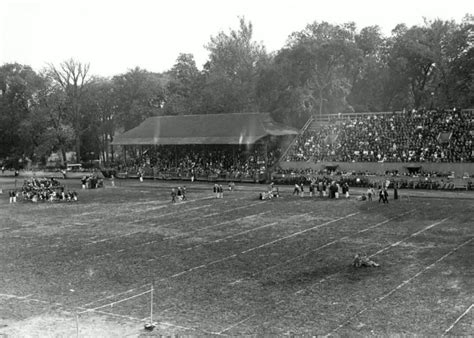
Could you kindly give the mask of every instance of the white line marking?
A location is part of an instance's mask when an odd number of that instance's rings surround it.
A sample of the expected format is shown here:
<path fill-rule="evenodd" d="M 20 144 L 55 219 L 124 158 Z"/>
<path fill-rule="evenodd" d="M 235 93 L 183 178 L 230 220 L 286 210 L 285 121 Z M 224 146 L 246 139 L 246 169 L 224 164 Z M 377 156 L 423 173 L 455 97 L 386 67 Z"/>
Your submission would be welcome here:
<path fill-rule="evenodd" d="M 140 319 L 136 317 L 129 316 L 117 314 L 99 310 L 94 310 L 92 312 L 110 316 L 128 319 L 132 321 L 135 321 L 146 322 L 150 320 L 149 316 L 142 319 Z M 178 325 L 167 322 L 153 322 L 157 324 L 155 325 L 161 325 L 181 329 L 195 331 L 201 331 L 205 333 L 208 333 L 206 332 L 195 328 Z"/>
<path fill-rule="evenodd" d="M 373 254 L 369 256 L 371 258 L 396 246 L 399 245 L 408 239 L 412 238 L 412 237 L 421 233 L 435 226 L 440 224 L 450 218 L 447 218 L 432 224 L 416 232 L 411 235 L 406 237 L 401 240 L 389 245 Z M 336 272 L 336 273 L 330 275 L 309 286 L 308 288 L 302 289 L 296 292 L 295 293 L 295 294 L 299 294 L 305 291 L 309 288 L 311 290 L 315 285 L 320 284 L 325 281 L 339 274 L 340 274 L 340 272 Z"/>
<path fill-rule="evenodd" d="M 248 233 L 262 229 L 268 227 L 272 226 L 279 223 L 280 222 L 274 222 L 267 224 L 257 227 L 247 230 L 241 232 L 226 236 L 210 242 L 208 243 L 218 243 L 222 241 Z"/>
<path fill-rule="evenodd" d="M 313 252 L 319 251 L 320 250 L 331 245 L 349 238 L 354 235 L 348 235 L 340 238 L 327 243 L 316 248 L 305 252 L 304 253 L 292 258 L 280 263 L 267 267 L 252 275 L 254 278 L 256 274 L 259 274 L 265 271 L 281 266 L 301 258 Z M 357 231 L 356 234 L 361 233 L 380 226 L 411 212 L 413 211 L 408 212 L 384 221 L 378 223 L 365 229 Z"/>
<path fill-rule="evenodd" d="M 33 298 L 29 298 L 33 295 L 22 296 L 7 294 L 0 294 L 0 298 L 1 297 L 9 299 L 13 299 L 25 301 L 31 301 L 46 304 L 52 304 L 49 302 Z"/>
<path fill-rule="evenodd" d="M 118 296 L 133 292 L 133 291 L 146 287 L 150 287 L 150 284 L 146 284 L 141 286 L 127 290 L 116 294 L 112 295 L 99 299 L 97 299 L 89 303 L 83 305 L 82 307 L 85 308 L 95 303 L 96 303 L 113 298 L 117 297 Z"/>
<path fill-rule="evenodd" d="M 119 238 L 124 237 L 131 236 L 131 235 L 144 232 L 144 230 L 139 230 L 131 232 L 120 235 L 110 237 L 94 241 L 85 244 L 83 245 L 87 246 L 108 241 Z M 188 209 L 186 211 L 198 209 L 209 206 L 211 205 L 204 205 L 206 206 L 201 206 L 196 208 Z M 180 221 L 176 221 L 178 222 L 174 222 L 164 225 L 166 226 L 177 223 L 182 222 Z M 143 219 L 132 222 L 130 224 L 143 221 L 144 219 Z M 171 214 L 175 214 L 176 212 L 173 213 L 165 214 L 159 216 L 159 217 Z M 103 257 L 104 254 L 99 255 Z M 150 219 L 146 219 L 147 220 L 152 220 Z M 98 257 L 96 256 L 91 256 L 94 257 Z"/>
<path fill-rule="evenodd" d="M 127 247 L 127 248 L 146 245 L 150 245 L 155 243 L 180 237 L 206 229 L 228 223 L 236 222 L 243 219 L 257 216 L 265 214 L 271 212 L 269 211 L 263 212 L 258 214 L 246 216 L 241 218 L 231 220 L 219 223 L 218 224 L 196 229 L 176 235 L 162 238 L 146 242 L 140 243 L 135 244 Z M 88 256 L 87 259 L 113 255 L 112 253 L 103 253 L 98 255 Z M 158 227 L 154 229 L 161 228 L 172 225 L 177 223 L 181 223 L 184 221 L 176 221 L 171 223 L 163 224 Z M 170 254 L 151 259 L 149 261 L 170 256 Z M 188 221 L 196 219 L 200 219 L 203 218 L 198 216 L 194 218 L 185 220 Z M 126 250 L 125 248 L 120 250 L 114 251 L 116 253 L 122 252 Z M 193 247 L 186 249 L 187 250 L 198 247 L 204 244 L 200 244 Z M 123 237 L 128 234 L 125 235 L 120 235 L 113 238 Z M 105 240 L 99 240 L 95 242 L 101 242 Z M 130 235 L 137 232 L 131 232 Z"/>
<path fill-rule="evenodd" d="M 294 237 L 298 235 L 306 232 L 338 221 L 344 219 L 351 217 L 360 213 L 357 212 L 325 223 L 309 228 L 275 240 L 271 241 L 250 249 L 241 252 L 238 254 L 245 254 L 252 251 L 256 250 L 260 248 L 268 246 L 286 239 Z M 196 268 L 193 267 L 186 270 L 176 273 L 169 277 L 164 277 L 158 281 L 162 281 L 180 276 L 192 271 Z M 236 257 L 238 253 L 231 255 L 215 261 L 205 264 L 205 267 Z M 301 217 L 308 214 L 302 215 L 296 215 L 292 217 Z"/>
<path fill-rule="evenodd" d="M 78 314 L 82 314 L 83 313 L 97 310 L 103 308 L 107 307 L 111 307 L 115 305 L 116 304 L 121 303 L 128 300 L 136 298 L 149 293 L 151 292 L 151 290 L 147 290 L 147 291 L 131 296 L 117 301 L 113 302 L 97 307 L 89 309 L 87 309 L 81 312 L 78 312 Z"/>
<path fill-rule="evenodd" d="M 130 316 L 123 315 L 107 312 L 99 310 L 88 311 L 91 312 L 107 315 L 115 317 L 123 318 L 128 319 L 132 321 L 143 321 L 138 318 Z M 81 313 L 83 312 L 79 313 L 77 314 L 83 314 Z M 148 317 L 147 317 L 148 319 L 150 318 Z"/>
<path fill-rule="evenodd" d="M 233 324 L 230 326 L 221 331 L 216 333 L 216 334 L 221 335 L 225 332 L 228 331 L 237 326 L 254 317 L 255 317 L 255 314 L 253 314 L 234 324 Z"/>
<path fill-rule="evenodd" d="M 204 208 L 212 206 L 210 205 L 204 205 L 200 206 L 183 210 L 178 210 L 171 212 L 154 216 L 155 217 L 149 217 L 140 219 L 130 222 L 127 223 L 130 224 L 134 224 L 146 221 L 151 221 L 156 220 L 163 217 L 172 215 L 181 214 L 184 212 L 190 212 L 188 211 L 198 210 Z"/>
<path fill-rule="evenodd" d="M 239 221 L 249 218 L 253 218 L 254 217 L 263 215 L 272 212 L 270 211 L 265 211 L 267 212 L 262 212 L 260 213 L 234 219 L 226 221 L 221 222 L 217 224 L 211 225 L 204 227 L 195 229 L 188 232 L 175 235 L 167 237 L 164 238 L 166 239 L 172 239 L 186 235 L 191 233 L 198 232 L 202 230 L 206 230 L 212 228 L 222 225 Z"/>
<path fill-rule="evenodd" d="M 471 310 L 474 305 L 474 304 L 471 304 L 454 322 L 451 326 L 444 331 L 443 335 L 444 335 L 448 334 L 461 319 Z"/>
<path fill-rule="evenodd" d="M 361 310 L 352 315 L 342 323 L 339 325 L 328 334 L 326 336 L 330 335 L 336 332 L 341 328 L 351 322 L 351 320 L 370 309 L 372 309 L 374 305 L 380 302 L 394 293 L 428 270 L 430 269 L 438 263 L 446 258 L 451 255 L 462 247 L 470 243 L 474 238 L 472 238 L 459 245 L 441 257 L 431 264 L 427 266 L 414 275 L 383 295 L 379 297 L 368 306 L 365 307 Z"/>
<path fill-rule="evenodd" d="M 261 245 L 241 252 L 243 254 L 262 248 L 273 244 L 302 234 L 308 232 L 335 222 L 351 217 L 355 215 L 359 214 L 359 212 L 351 214 L 350 214 L 346 216 L 335 219 L 331 221 L 326 222 L 310 228 L 300 231 L 284 237 L 268 242 Z"/>
<path fill-rule="evenodd" d="M 391 248 L 399 245 L 407 240 L 428 230 L 444 222 L 449 219 L 449 217 L 437 222 L 432 224 L 414 233 L 407 237 L 403 238 L 403 239 L 388 246 L 384 248 L 369 256 L 369 258 L 379 254 Z"/>
<path fill-rule="evenodd" d="M 331 245 L 339 241 L 349 237 L 350 236 L 345 236 L 341 238 L 325 244 L 315 249 L 313 249 L 295 257 L 283 262 L 267 267 L 259 271 L 252 274 L 248 277 L 236 280 L 228 284 L 231 285 L 235 285 L 242 282 L 243 281 L 254 277 L 263 272 L 286 264 L 290 262 L 298 259 L 312 252 L 317 251 L 323 248 Z M 369 228 L 373 228 L 389 221 L 389 219 L 371 227 Z M 339 220 L 340 219 L 336 219 L 330 221 L 326 223 L 324 223 L 325 226 L 326 225 L 335 221 Z M 350 214 L 346 217 L 351 216 Z M 317 227 L 319 227 L 323 225 L 324 224 L 321 225 Z M 401 216 L 396 216 L 399 217 Z"/>

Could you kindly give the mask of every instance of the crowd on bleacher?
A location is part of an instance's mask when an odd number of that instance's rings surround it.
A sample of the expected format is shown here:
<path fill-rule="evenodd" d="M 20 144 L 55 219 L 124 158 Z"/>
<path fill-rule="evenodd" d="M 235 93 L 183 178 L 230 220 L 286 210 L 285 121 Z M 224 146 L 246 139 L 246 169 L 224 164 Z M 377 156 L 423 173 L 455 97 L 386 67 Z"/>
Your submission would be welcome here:
<path fill-rule="evenodd" d="M 130 175 L 145 176 L 158 176 L 168 174 L 177 177 L 187 178 L 210 177 L 214 176 L 219 177 L 226 177 L 230 179 L 252 178 L 256 175 L 263 172 L 277 160 L 279 155 L 278 148 L 272 149 L 265 155 L 263 147 L 255 147 L 252 151 L 244 150 L 240 150 L 230 147 L 226 147 L 183 146 L 177 149 L 172 146 L 159 146 L 154 148 L 149 149 L 136 159 L 130 160 L 125 164 L 119 166 L 119 172 L 126 172 Z"/>
<path fill-rule="evenodd" d="M 286 161 L 315 161 L 370 162 L 472 162 L 474 158 L 473 149 L 474 115 L 470 112 L 456 111 L 421 110 L 388 114 L 369 114 L 352 117 L 335 117 L 328 122 L 313 128 L 309 128 L 300 135 L 286 157 Z"/>

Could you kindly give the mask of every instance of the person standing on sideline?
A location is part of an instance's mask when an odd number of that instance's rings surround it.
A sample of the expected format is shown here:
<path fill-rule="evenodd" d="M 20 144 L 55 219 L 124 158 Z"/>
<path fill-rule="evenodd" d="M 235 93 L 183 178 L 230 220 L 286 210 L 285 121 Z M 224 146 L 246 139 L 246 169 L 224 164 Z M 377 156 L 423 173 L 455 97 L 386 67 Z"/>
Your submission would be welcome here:
<path fill-rule="evenodd" d="M 171 193 L 172 200 L 171 201 L 172 203 L 176 203 L 176 192 L 174 188 L 172 188 Z"/>
<path fill-rule="evenodd" d="M 346 181 L 343 185 L 344 188 L 345 186 L 345 196 L 347 200 L 350 197 L 349 192 L 349 186 L 347 182 Z"/>
<path fill-rule="evenodd" d="M 384 200 L 384 192 L 382 187 L 380 185 L 378 193 L 379 194 L 379 198 L 378 203 L 382 202 L 385 203 Z"/>
<path fill-rule="evenodd" d="M 298 197 L 300 194 L 300 192 L 301 188 L 299 184 L 295 183 L 293 194 L 294 195 L 296 194 Z"/>
<path fill-rule="evenodd" d="M 367 197 L 368 201 L 372 201 L 372 197 L 374 193 L 372 186 L 371 188 L 370 186 L 367 190 Z"/>
<path fill-rule="evenodd" d="M 384 199 L 384 203 L 388 204 L 389 203 L 388 198 L 388 192 L 387 188 L 385 188 L 383 189 Z"/>
<path fill-rule="evenodd" d="M 394 182 L 394 200 L 398 200 L 398 182 Z"/>
<path fill-rule="evenodd" d="M 186 186 L 183 186 L 182 189 L 182 200 L 186 200 Z"/>

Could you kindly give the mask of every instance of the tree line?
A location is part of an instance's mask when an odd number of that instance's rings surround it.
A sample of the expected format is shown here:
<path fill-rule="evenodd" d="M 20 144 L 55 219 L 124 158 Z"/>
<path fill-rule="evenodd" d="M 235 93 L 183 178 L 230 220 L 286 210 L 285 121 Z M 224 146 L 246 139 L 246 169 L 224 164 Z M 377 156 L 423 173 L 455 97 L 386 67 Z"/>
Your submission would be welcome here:
<path fill-rule="evenodd" d="M 268 53 L 263 45 L 253 41 L 253 24 L 240 17 L 238 28 L 212 36 L 205 46 L 209 53 L 208 61 L 199 70 L 192 54 L 180 54 L 169 72 L 154 73 L 138 67 L 110 78 L 97 77 L 90 73 L 89 64 L 70 59 L 58 65 L 51 65 L 38 72 L 27 65 L 10 63 L 0 66 L 0 159 L 28 160 L 43 164 L 51 153 L 57 152 L 64 164 L 66 151 L 75 150 L 78 162 L 99 159 L 107 162 L 115 160 L 110 146 L 115 134 L 133 128 L 150 116 L 169 115 L 268 112 L 278 121 L 300 128 L 311 115 L 334 113 L 388 111 L 417 108 L 474 108 L 474 16 L 467 14 L 461 22 L 425 19 L 424 24 L 408 27 L 404 24 L 397 25 L 388 37 L 383 36 L 378 26 L 369 26 L 358 30 L 354 23 L 336 24 L 317 22 L 309 24 L 302 30 L 291 34 L 283 48 L 273 53 Z"/>

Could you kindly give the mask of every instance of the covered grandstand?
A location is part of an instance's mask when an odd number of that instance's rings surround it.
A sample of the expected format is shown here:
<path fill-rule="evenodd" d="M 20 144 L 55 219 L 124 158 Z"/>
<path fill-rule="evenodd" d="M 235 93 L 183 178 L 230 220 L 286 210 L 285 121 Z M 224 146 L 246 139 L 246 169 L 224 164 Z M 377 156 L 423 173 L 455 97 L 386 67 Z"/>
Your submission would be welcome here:
<path fill-rule="evenodd" d="M 274 121 L 268 113 L 244 113 L 240 114 L 221 114 L 164 116 L 150 117 L 138 126 L 115 137 L 112 145 L 122 147 L 124 157 L 130 167 L 130 161 L 133 157 L 135 167 L 132 172 L 143 170 L 145 176 L 179 178 L 186 178 L 191 176 L 204 177 L 222 177 L 234 179 L 237 174 L 250 180 L 255 180 L 255 173 L 263 168 L 267 169 L 274 163 L 274 159 L 278 156 L 273 150 L 280 147 L 280 138 L 286 136 L 293 137 L 298 134 L 298 130 Z"/>
<path fill-rule="evenodd" d="M 150 117 L 138 126 L 116 137 L 112 144 L 125 146 L 132 145 L 244 145 L 251 145 L 268 136 L 282 136 L 298 134 L 298 130 L 294 128 L 275 122 L 268 113 L 244 113 L 242 114 L 219 114 L 197 115 L 164 116 Z"/>

